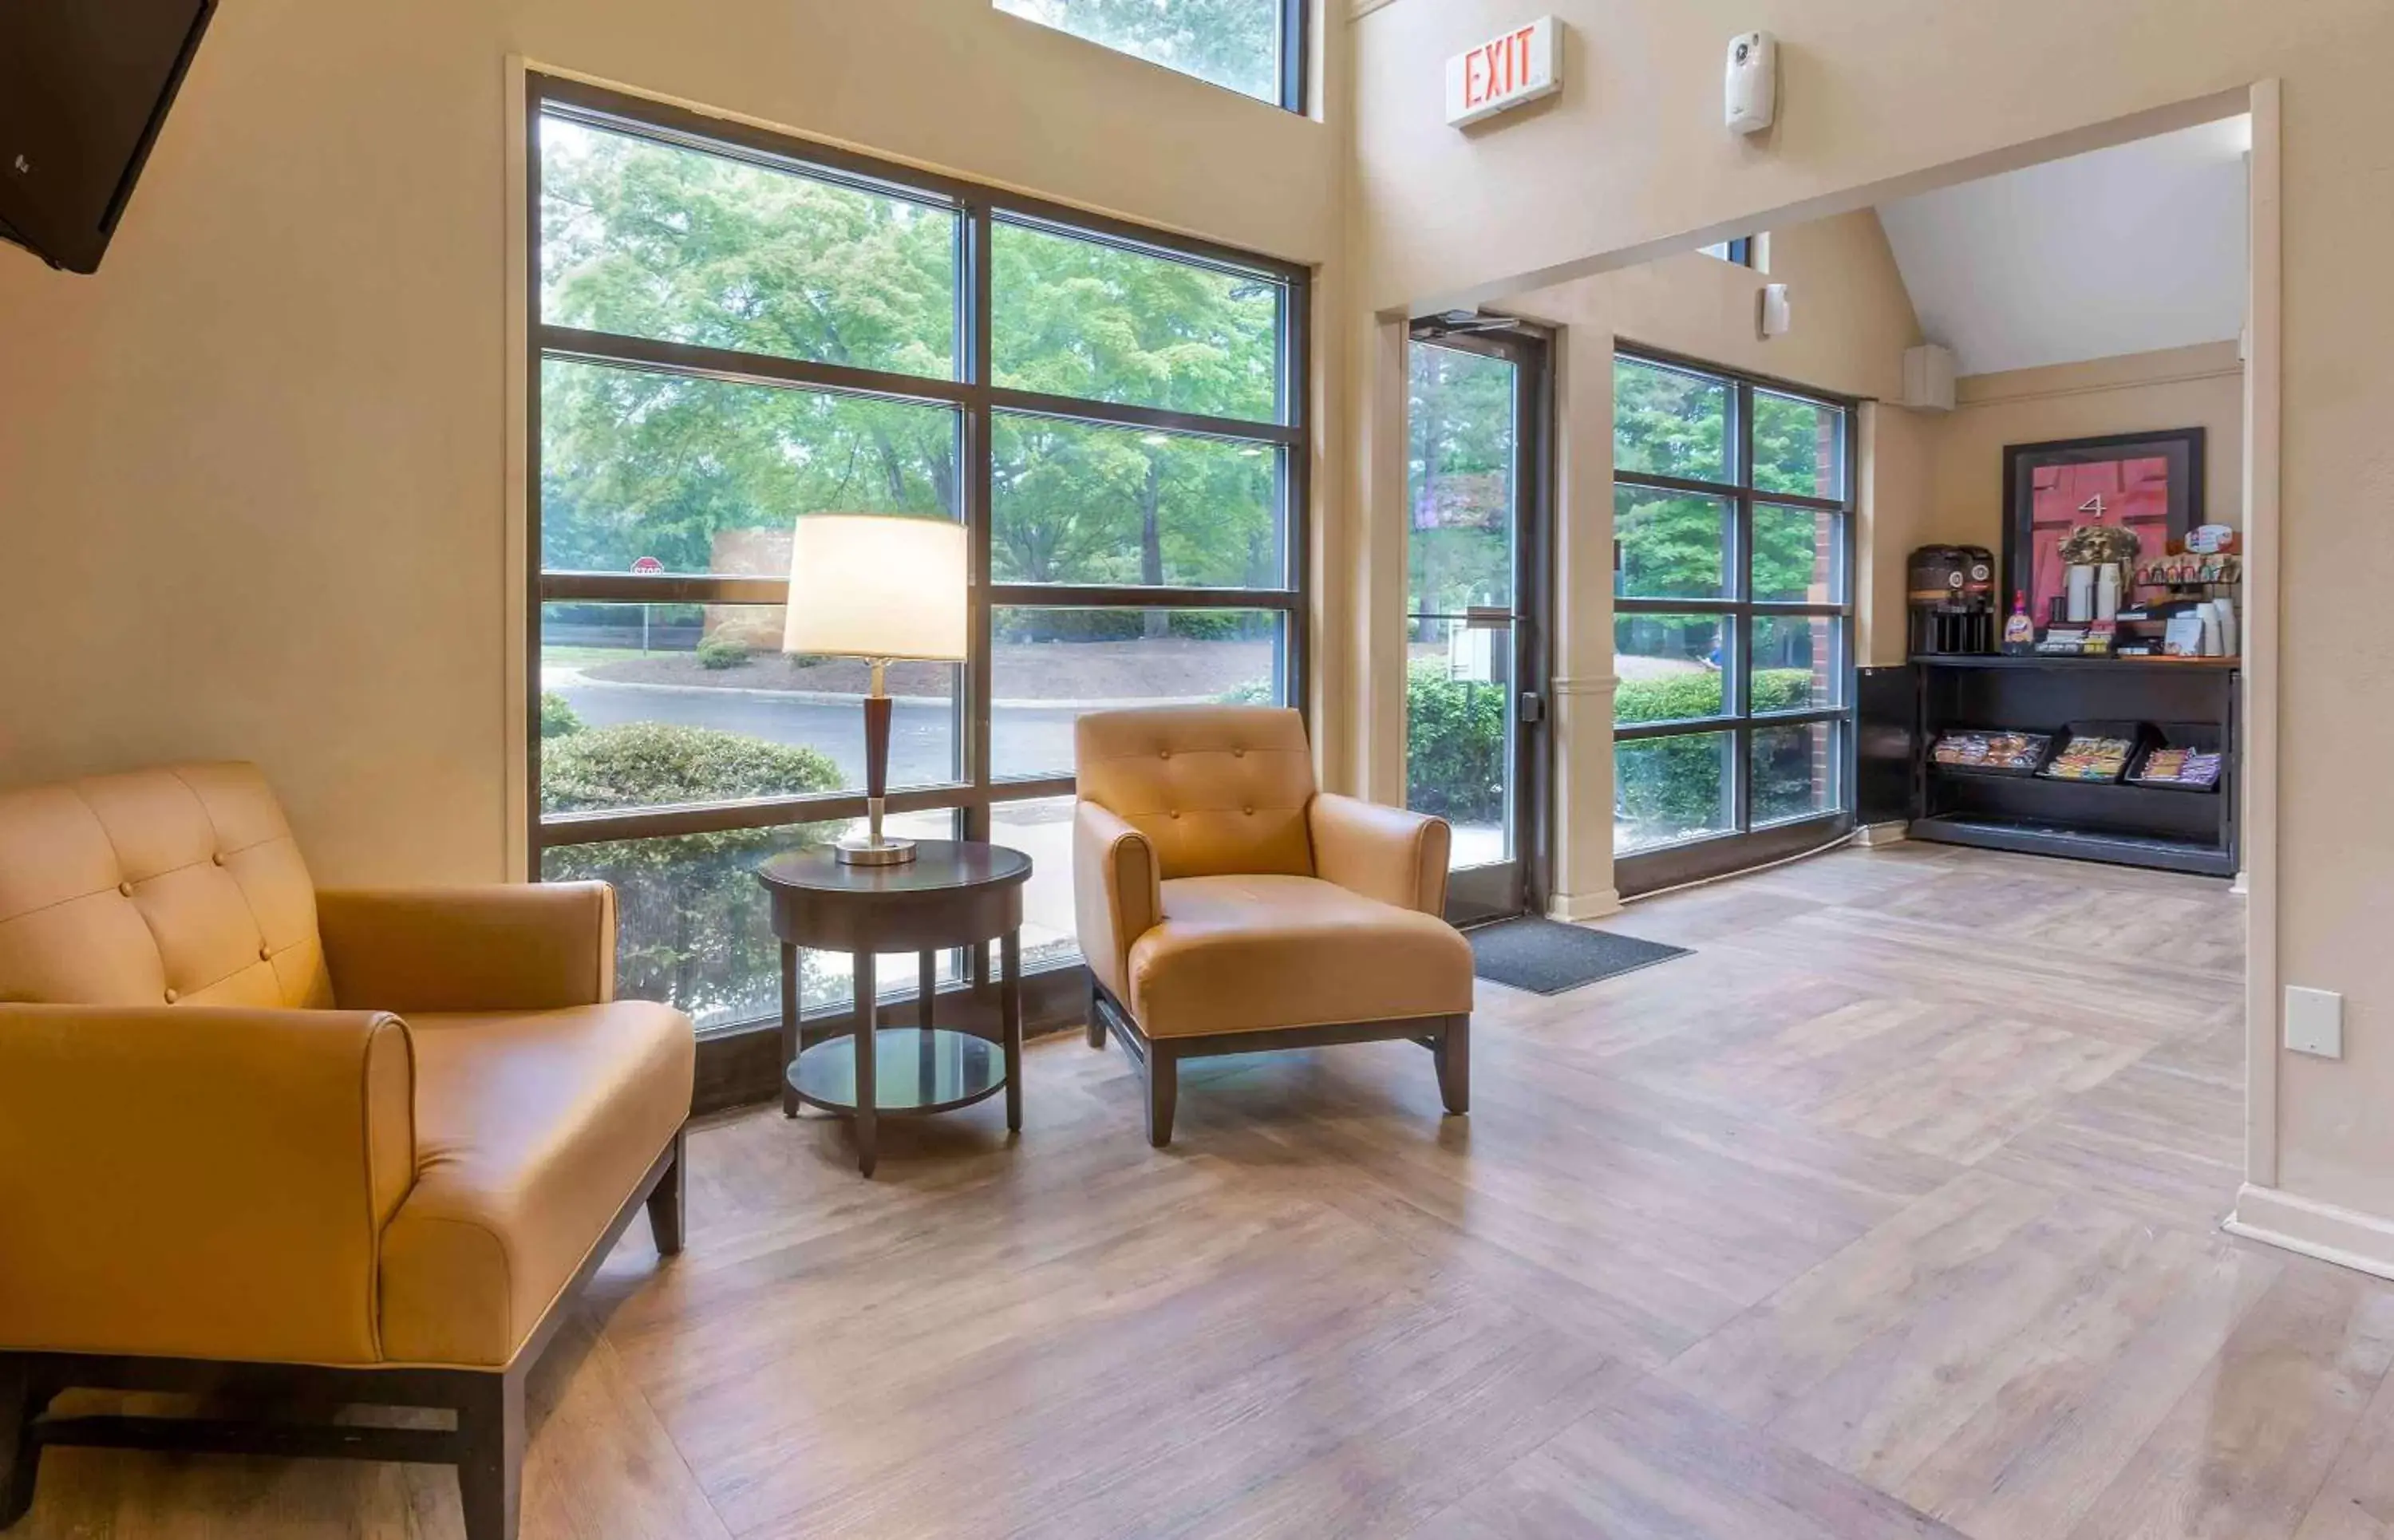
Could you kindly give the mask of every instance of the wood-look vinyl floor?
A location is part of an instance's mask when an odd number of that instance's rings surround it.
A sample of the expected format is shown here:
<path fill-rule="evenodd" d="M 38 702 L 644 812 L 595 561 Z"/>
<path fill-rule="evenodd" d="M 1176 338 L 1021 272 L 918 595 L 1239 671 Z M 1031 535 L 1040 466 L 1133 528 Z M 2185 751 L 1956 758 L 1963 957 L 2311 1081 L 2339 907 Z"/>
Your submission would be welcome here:
<path fill-rule="evenodd" d="M 1634 907 L 1614 928 L 1697 948 L 1691 956 L 1550 1000 L 1480 986 L 1472 1117 L 1442 1119 L 1427 1054 L 1389 1044 L 1189 1066 L 1174 1148 L 1150 1152 L 1125 1060 L 1067 1035 L 1030 1050 L 1026 1133 L 1009 1145 L 995 1105 L 887 1134 L 879 1180 L 858 1179 L 840 1124 L 767 1110 L 715 1120 L 693 1136 L 689 1252 L 661 1268 L 637 1228 L 535 1377 L 525 1532 L 533 1540 L 1041 1536 L 1573 1537 L 2363 1540 L 2394 1537 L 2394 1286 L 2220 1235 L 2239 1176 L 2242 906 L 2219 883 L 1926 846 L 1839 854 Z M 224 1536 L 456 1537 L 454 1481 L 443 1470 L 67 1452 L 52 1456 L 28 1533 L 41 1540 Z"/>

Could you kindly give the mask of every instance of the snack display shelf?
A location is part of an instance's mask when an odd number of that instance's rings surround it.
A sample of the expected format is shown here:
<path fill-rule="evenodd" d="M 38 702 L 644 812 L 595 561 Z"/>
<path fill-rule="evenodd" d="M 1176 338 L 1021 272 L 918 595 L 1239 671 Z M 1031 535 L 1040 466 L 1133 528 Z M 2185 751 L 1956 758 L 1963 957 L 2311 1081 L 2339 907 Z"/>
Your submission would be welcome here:
<path fill-rule="evenodd" d="M 2098 830 L 2008 815 L 1948 814 L 1915 820 L 1910 827 L 1914 838 L 2021 853 L 2061 856 L 2219 877 L 2232 877 L 2238 870 L 2234 856 L 2205 841 Z"/>
<path fill-rule="evenodd" d="M 2207 875 L 2232 876 L 2239 867 L 2237 660 L 2096 659 L 1976 655 L 1914 658 L 1911 665 L 1914 692 L 1909 827 L 1919 839 Z M 2048 759 L 2059 756 L 2071 733 L 2131 739 L 2130 770 L 2156 744 L 2165 744 L 2222 754 L 2219 780 L 2210 791 L 2116 779 L 2084 781 L 1936 763 L 1933 744 L 1946 731 L 2048 733 L 2055 739 Z"/>

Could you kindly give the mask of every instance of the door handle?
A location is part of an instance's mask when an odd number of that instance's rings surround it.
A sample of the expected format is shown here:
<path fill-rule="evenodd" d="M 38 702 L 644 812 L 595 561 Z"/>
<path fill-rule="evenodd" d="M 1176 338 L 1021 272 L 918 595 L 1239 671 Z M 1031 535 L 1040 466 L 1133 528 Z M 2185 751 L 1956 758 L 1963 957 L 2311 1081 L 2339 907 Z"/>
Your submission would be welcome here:
<path fill-rule="evenodd" d="M 1508 629 L 1517 618 L 1507 606 L 1467 606 L 1466 612 L 1466 629 Z"/>
<path fill-rule="evenodd" d="M 1519 707 L 1519 720 L 1524 724 L 1537 724 L 1544 720 L 1546 710 L 1542 694 L 1536 691 L 1523 691 L 1518 694 Z"/>

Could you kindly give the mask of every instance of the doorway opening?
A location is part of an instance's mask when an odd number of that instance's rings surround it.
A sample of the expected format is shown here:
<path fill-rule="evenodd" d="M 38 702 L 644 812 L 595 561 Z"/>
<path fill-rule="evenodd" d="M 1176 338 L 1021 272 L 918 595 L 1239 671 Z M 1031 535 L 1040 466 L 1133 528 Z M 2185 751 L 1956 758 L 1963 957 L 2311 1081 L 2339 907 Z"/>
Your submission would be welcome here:
<path fill-rule="evenodd" d="M 1407 807 L 1446 818 L 1453 832 L 1447 916 L 1458 926 L 1543 910 L 1548 885 L 1550 749 L 1546 731 L 1552 605 L 1551 459 L 1553 397 L 1550 349 L 1544 335 L 1502 318 L 1454 315 L 1416 323 L 1409 343 L 1408 533 L 1406 652 Z"/>

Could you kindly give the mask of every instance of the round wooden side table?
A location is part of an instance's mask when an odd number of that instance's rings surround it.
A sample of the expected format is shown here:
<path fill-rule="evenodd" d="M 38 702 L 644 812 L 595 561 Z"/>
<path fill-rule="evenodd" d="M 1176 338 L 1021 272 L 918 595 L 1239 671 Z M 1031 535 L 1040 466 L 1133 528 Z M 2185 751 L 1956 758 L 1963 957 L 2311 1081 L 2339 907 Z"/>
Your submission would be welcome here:
<path fill-rule="evenodd" d="M 758 877 L 770 893 L 772 929 L 782 944 L 781 998 L 785 1116 L 796 1117 L 801 1102 L 851 1116 L 862 1174 L 870 1178 L 876 1165 L 878 1119 L 884 1115 L 924 1115 L 962 1108 L 1005 1089 L 1009 1131 L 1019 1132 L 1021 1023 L 1019 936 L 1023 889 L 1033 867 L 1027 854 L 978 841 L 921 840 L 914 862 L 884 866 L 843 865 L 827 847 L 774 856 L 758 866 Z M 934 1026 L 938 952 L 994 940 L 1002 943 L 1001 1040 Z M 797 956 L 800 948 L 848 953 L 853 958 L 857 1023 L 853 1033 L 801 1049 Z M 910 951 L 919 954 L 918 1025 L 885 1028 L 877 997 L 876 954 Z"/>

